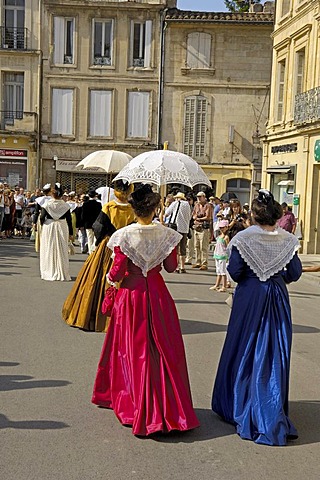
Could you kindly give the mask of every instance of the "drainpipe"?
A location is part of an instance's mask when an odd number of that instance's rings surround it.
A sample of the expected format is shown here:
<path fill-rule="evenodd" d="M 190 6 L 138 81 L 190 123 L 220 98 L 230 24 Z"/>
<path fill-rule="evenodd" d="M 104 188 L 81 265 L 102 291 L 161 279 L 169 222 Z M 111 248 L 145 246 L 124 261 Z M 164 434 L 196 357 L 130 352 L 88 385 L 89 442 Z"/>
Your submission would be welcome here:
<path fill-rule="evenodd" d="M 41 135 L 42 113 L 42 103 L 43 77 L 43 52 L 41 48 L 41 36 L 42 14 L 42 1 L 40 0 L 38 1 L 39 15 L 39 24 L 40 28 L 38 30 L 39 39 L 38 40 L 40 48 L 38 51 L 39 55 L 38 66 L 38 105 L 37 126 L 36 147 L 37 151 L 36 164 L 36 187 L 40 188 L 40 175 L 42 175 L 41 145 Z"/>
<path fill-rule="evenodd" d="M 158 108 L 157 131 L 157 148 L 161 150 L 162 144 L 162 120 L 163 106 L 164 84 L 164 72 L 165 50 L 165 30 L 166 28 L 165 17 L 168 9 L 166 8 L 161 12 L 160 29 L 160 67 L 158 87 Z"/>

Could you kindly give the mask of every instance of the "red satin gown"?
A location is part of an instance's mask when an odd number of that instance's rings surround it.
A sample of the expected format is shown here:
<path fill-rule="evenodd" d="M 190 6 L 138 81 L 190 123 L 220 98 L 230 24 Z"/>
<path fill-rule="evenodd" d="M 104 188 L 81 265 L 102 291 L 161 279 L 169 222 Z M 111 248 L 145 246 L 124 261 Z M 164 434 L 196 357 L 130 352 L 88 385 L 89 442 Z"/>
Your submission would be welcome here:
<path fill-rule="evenodd" d="M 110 280 L 114 282 L 123 280 L 114 305 L 108 330 L 102 350 L 94 387 L 92 402 L 100 406 L 113 409 L 120 422 L 125 425 L 132 425 L 132 431 L 134 435 L 146 436 L 156 432 L 168 432 L 172 430 L 185 431 L 199 426 L 199 422 L 193 409 L 184 348 L 179 321 L 174 302 L 160 273 L 161 264 L 149 271 L 147 277 L 143 276 L 140 268 L 134 265 L 128 257 L 121 252 L 120 247 L 115 247 L 115 257 L 113 266 L 109 273 Z M 177 268 L 177 255 L 175 250 L 162 262 L 166 271 L 171 272 Z"/>

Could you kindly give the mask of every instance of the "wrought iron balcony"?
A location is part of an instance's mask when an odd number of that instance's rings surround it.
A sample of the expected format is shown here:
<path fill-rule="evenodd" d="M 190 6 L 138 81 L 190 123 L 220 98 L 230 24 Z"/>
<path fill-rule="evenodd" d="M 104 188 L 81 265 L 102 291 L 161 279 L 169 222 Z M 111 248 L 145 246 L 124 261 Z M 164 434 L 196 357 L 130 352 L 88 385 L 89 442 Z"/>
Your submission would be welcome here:
<path fill-rule="evenodd" d="M 295 98 L 294 123 L 297 125 L 312 123 L 316 121 L 320 121 L 320 86 L 315 88 L 307 91 L 296 95 Z"/>
<path fill-rule="evenodd" d="M 27 50 L 27 29 L 25 28 L 3 27 L 0 27 L 0 37 L 1 41 L 0 48 L 3 49 Z"/>
<path fill-rule="evenodd" d="M 14 111 L 2 110 L 0 113 L 0 131 L 17 132 L 24 132 L 29 133 L 36 132 L 37 128 L 37 114 L 34 112 L 25 112 L 16 110 Z"/>

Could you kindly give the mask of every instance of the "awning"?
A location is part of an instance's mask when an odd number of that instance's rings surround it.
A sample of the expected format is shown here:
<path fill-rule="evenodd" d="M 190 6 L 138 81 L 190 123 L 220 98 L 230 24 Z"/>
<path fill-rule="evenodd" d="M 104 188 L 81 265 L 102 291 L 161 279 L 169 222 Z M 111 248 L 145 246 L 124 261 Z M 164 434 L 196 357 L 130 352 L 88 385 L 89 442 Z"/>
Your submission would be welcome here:
<path fill-rule="evenodd" d="M 266 169 L 267 174 L 281 173 L 284 174 L 293 173 L 293 171 L 292 167 L 287 165 L 282 165 L 284 166 L 273 166 Z"/>
<path fill-rule="evenodd" d="M 279 184 L 276 185 L 281 186 L 294 186 L 295 182 L 292 180 L 283 180 L 277 183 Z"/>

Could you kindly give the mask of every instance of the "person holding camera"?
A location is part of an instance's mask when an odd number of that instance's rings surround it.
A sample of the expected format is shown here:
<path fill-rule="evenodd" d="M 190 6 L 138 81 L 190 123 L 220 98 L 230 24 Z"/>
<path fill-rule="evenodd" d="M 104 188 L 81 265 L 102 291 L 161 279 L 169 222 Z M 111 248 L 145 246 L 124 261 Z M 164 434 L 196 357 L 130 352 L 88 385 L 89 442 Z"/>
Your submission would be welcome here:
<path fill-rule="evenodd" d="M 208 251 L 210 240 L 210 235 L 212 223 L 213 213 L 212 205 L 207 201 L 205 193 L 201 190 L 197 195 L 197 201 L 194 208 L 193 213 L 194 225 L 193 225 L 195 241 L 195 247 L 196 263 L 191 268 L 198 268 L 201 270 L 208 270 Z"/>
<path fill-rule="evenodd" d="M 228 233 L 230 241 L 238 232 L 243 230 L 249 226 L 247 223 L 248 215 L 243 212 L 241 206 L 239 199 L 232 199 L 230 202 L 230 210 L 227 218 L 229 222 L 229 228 Z"/>

